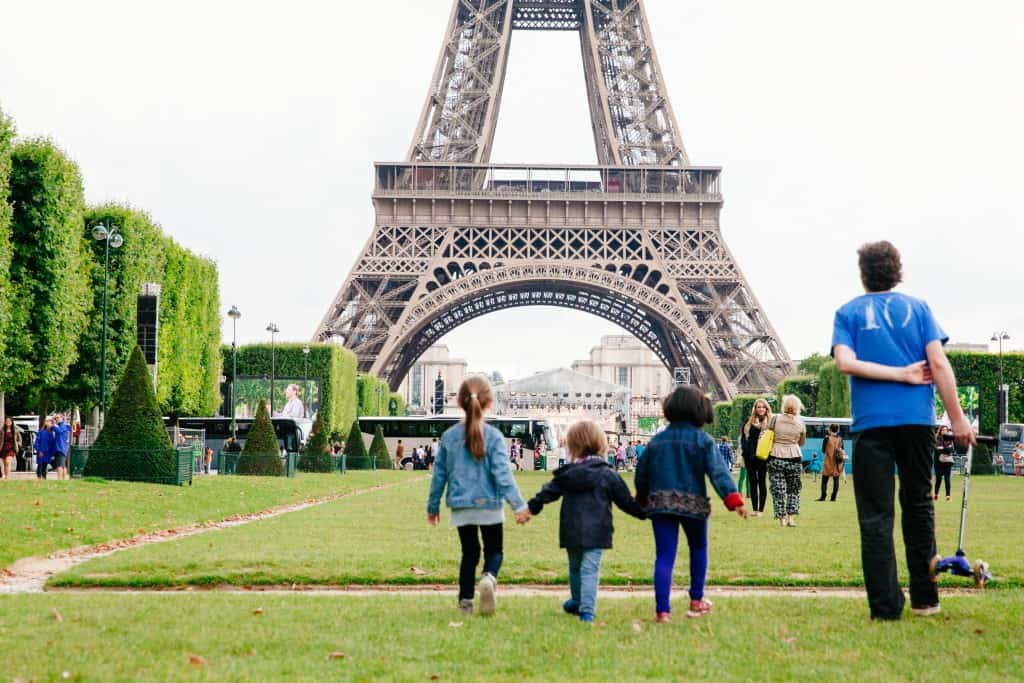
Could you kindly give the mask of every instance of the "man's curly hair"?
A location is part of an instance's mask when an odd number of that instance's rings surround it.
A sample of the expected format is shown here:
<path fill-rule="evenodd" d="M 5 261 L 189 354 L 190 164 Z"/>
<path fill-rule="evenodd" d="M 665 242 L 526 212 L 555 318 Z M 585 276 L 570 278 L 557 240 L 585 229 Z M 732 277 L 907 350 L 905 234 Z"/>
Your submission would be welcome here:
<path fill-rule="evenodd" d="M 878 292 L 887 291 L 893 288 L 902 281 L 902 266 L 900 254 L 896 247 L 887 240 L 865 244 L 858 250 L 859 264 L 862 283 L 868 292 Z"/>

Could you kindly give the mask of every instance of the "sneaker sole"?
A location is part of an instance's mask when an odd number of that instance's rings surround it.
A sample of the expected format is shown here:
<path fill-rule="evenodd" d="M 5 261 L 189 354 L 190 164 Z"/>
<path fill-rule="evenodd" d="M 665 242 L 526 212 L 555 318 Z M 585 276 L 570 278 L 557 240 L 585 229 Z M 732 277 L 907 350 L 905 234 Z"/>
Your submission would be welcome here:
<path fill-rule="evenodd" d="M 911 610 L 911 615 L 917 617 L 926 617 L 939 615 L 941 612 L 941 606 L 933 606 L 935 607 L 921 608 L 917 609 L 913 608 Z"/>
<path fill-rule="evenodd" d="M 495 588 L 493 582 L 485 578 L 478 583 L 479 599 L 479 613 L 486 616 L 494 613 L 496 609 L 496 603 Z"/>

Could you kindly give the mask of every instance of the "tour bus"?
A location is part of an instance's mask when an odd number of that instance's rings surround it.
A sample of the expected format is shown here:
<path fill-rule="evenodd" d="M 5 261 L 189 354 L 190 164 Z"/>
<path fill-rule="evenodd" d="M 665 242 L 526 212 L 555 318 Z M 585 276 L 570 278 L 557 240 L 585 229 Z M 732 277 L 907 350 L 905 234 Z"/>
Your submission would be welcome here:
<path fill-rule="evenodd" d="M 224 443 L 232 434 L 231 424 L 232 417 L 183 417 L 175 421 L 165 417 L 165 424 L 171 433 L 174 426 L 184 430 L 205 430 L 205 447 L 211 448 L 216 452 L 220 451 Z M 307 418 L 271 418 L 280 448 L 284 448 L 288 452 L 299 452 L 312 431 L 312 420 Z M 237 418 L 237 434 L 239 443 L 244 444 L 253 422 L 253 418 Z"/>
<path fill-rule="evenodd" d="M 843 442 L 843 448 L 847 455 L 845 466 L 846 473 L 852 473 L 853 444 L 850 429 L 852 422 L 851 418 L 809 417 L 800 417 L 807 429 L 807 437 L 806 442 L 802 449 L 802 458 L 805 471 L 809 467 L 814 453 L 818 454 L 819 462 L 824 463 L 824 454 L 822 448 L 822 444 L 830 425 L 835 424 L 839 426 L 839 434 Z"/>
<path fill-rule="evenodd" d="M 1004 463 L 1001 473 L 1010 475 L 1014 474 L 1013 455 L 1016 444 L 1020 442 L 1024 442 L 1024 424 L 1009 423 L 1005 423 L 1000 426 L 997 450 L 999 454 L 1003 456 Z"/>
<path fill-rule="evenodd" d="M 461 420 L 461 416 L 448 415 L 418 417 L 359 417 L 360 428 L 368 450 L 378 426 L 382 428 L 389 454 L 393 457 L 399 440 L 403 441 L 405 457 L 401 466 L 411 468 L 412 464 L 411 454 L 414 447 L 432 445 L 433 439 L 439 439 L 446 430 Z M 498 429 L 504 435 L 507 450 L 513 439 L 519 442 L 524 452 L 524 467 L 532 469 L 532 457 L 528 456 L 539 445 L 542 456 L 556 450 L 557 444 L 551 422 L 542 418 L 492 416 L 486 419 L 486 423 Z"/>

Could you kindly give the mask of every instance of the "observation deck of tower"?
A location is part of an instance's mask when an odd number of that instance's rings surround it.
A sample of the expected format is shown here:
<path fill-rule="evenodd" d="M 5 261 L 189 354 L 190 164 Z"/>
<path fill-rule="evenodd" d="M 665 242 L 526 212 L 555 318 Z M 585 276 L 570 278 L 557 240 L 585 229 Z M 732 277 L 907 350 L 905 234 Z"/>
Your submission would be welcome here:
<path fill-rule="evenodd" d="M 719 222 L 722 204 L 719 167 L 691 165 L 664 84 L 643 0 L 454 0 L 434 74 L 406 162 L 375 164 L 373 199 L 376 220 L 366 245 L 316 331 L 314 340 L 338 342 L 356 353 L 360 371 L 376 373 L 396 388 L 419 356 L 444 335 L 472 319 L 506 308 L 535 305 L 559 306 L 585 311 L 616 323 L 648 345 L 669 368 L 723 399 L 744 392 L 770 391 L 794 366 L 723 239 Z M 513 31 L 518 30 L 578 31 L 598 165 L 505 165 L 489 163 Z"/>

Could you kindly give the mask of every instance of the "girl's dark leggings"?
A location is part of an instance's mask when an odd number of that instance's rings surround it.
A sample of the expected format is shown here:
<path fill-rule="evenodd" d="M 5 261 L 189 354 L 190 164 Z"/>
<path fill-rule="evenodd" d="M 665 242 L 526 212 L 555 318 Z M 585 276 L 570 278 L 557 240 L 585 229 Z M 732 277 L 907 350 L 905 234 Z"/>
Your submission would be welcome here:
<path fill-rule="evenodd" d="M 952 463 L 940 463 L 935 465 L 936 478 L 934 488 L 935 495 L 938 495 L 940 489 L 940 485 L 944 480 L 945 484 L 945 493 L 948 498 L 951 494 L 951 477 Z"/>
<path fill-rule="evenodd" d="M 480 537 L 482 538 L 484 559 L 483 572 L 488 573 L 497 578 L 503 559 L 503 524 L 487 525 L 486 526 L 468 525 L 458 527 L 462 552 L 459 583 L 460 584 L 459 599 L 474 599 L 476 576 L 476 568 L 480 561 L 481 551 Z"/>
<path fill-rule="evenodd" d="M 750 489 L 751 504 L 753 511 L 759 512 L 763 512 L 767 498 L 767 461 L 759 459 L 755 456 L 745 458 Z"/>

